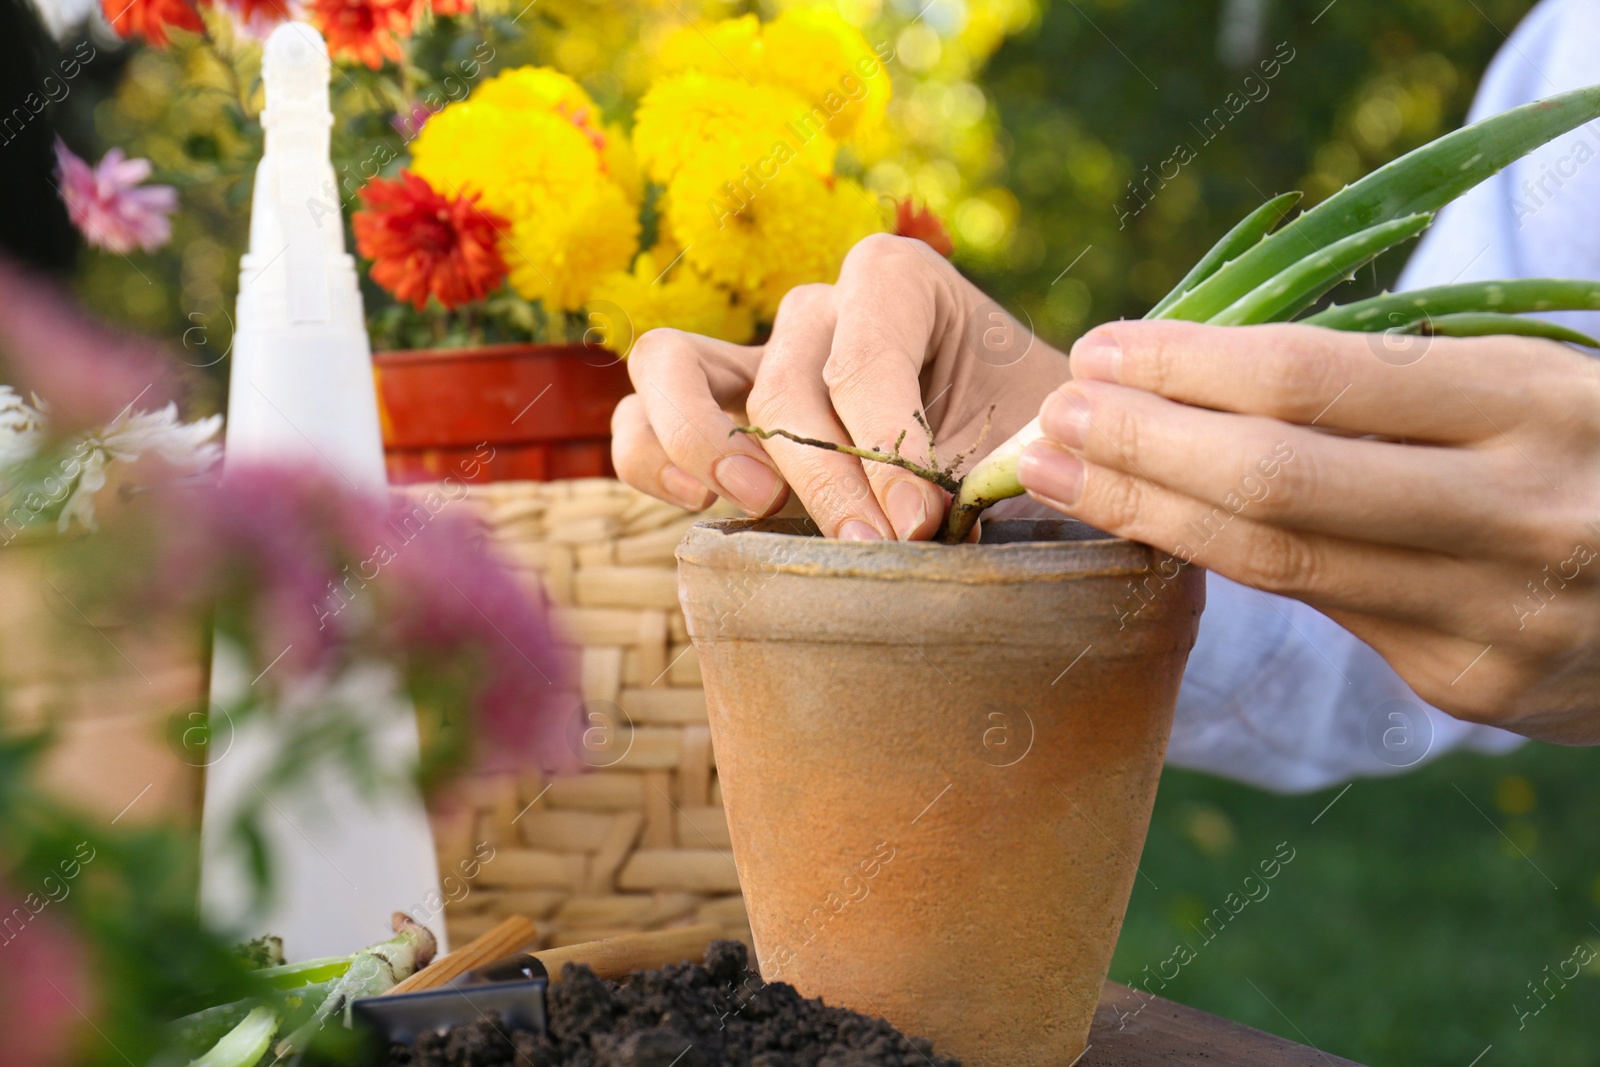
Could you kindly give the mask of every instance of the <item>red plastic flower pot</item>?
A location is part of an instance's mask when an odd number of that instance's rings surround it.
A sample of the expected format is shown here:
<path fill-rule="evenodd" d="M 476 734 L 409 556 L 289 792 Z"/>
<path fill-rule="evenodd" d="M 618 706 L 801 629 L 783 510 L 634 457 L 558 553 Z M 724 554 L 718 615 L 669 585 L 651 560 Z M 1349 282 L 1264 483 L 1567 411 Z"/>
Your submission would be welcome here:
<path fill-rule="evenodd" d="M 610 351 L 577 344 L 507 344 L 473 348 L 406 351 L 375 354 L 374 366 L 390 483 L 434 481 L 451 475 L 466 481 L 545 480 L 611 476 L 609 419 L 618 401 L 632 390 L 624 362 Z"/>

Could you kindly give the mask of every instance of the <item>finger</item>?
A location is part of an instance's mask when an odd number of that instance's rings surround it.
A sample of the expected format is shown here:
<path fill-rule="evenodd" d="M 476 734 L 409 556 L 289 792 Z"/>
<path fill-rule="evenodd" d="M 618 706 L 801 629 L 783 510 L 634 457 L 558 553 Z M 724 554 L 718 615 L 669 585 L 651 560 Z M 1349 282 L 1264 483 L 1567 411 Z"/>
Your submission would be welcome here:
<path fill-rule="evenodd" d="M 1297 427 L 1272 418 L 1221 413 L 1177 403 L 1148 392 L 1101 382 L 1068 382 L 1046 398 L 1039 417 L 1046 436 L 1097 465 L 1142 478 L 1206 503 L 1242 509 L 1255 521 L 1348 539 L 1443 551 L 1515 552 L 1521 533 L 1503 495 L 1480 491 L 1488 483 L 1528 486 L 1531 508 L 1537 495 L 1526 477 L 1497 478 L 1498 453 L 1478 449 L 1444 448 L 1340 437 Z"/>
<path fill-rule="evenodd" d="M 674 330 L 660 329 L 642 335 L 629 358 L 629 369 L 652 431 L 671 463 L 718 495 L 731 500 L 752 515 L 765 516 L 781 508 L 788 491 L 766 453 L 745 435 L 734 433 L 736 423 L 722 410 L 722 403 L 736 403 L 748 389 L 753 370 L 738 347 Z"/>
<path fill-rule="evenodd" d="M 1564 380 L 1579 356 L 1554 343 L 1520 338 L 1418 338 L 1419 346 L 1400 363 L 1384 346 L 1385 334 L 1353 334 L 1315 327 L 1284 324 L 1226 328 L 1179 322 L 1150 321 L 1107 324 L 1088 333 L 1074 347 L 1071 361 L 1074 377 L 1114 382 L 1154 392 L 1180 402 L 1224 411 L 1265 415 L 1299 424 L 1349 432 L 1446 443 L 1468 443 L 1488 439 L 1538 416 L 1538 397 L 1550 395 L 1540 384 Z"/>
<path fill-rule="evenodd" d="M 1133 476 L 1085 462 L 1052 443 L 1041 441 L 1028 447 L 1019 464 L 1020 480 L 1036 498 L 1105 532 L 1155 546 L 1186 563 L 1195 563 L 1257 590 L 1298 598 L 1320 608 L 1337 608 L 1443 628 L 1459 622 L 1462 589 L 1483 579 L 1464 563 L 1442 555 L 1403 548 L 1354 542 L 1259 523 L 1226 507 L 1202 502 Z M 1486 595 L 1473 601 L 1481 605 L 1495 599 Z"/>
<path fill-rule="evenodd" d="M 650 426 L 643 403 L 636 393 L 623 397 L 612 415 L 612 458 L 619 478 L 632 487 L 664 501 L 692 511 L 705 510 L 716 495 L 672 462 Z"/>
<path fill-rule="evenodd" d="M 781 302 L 756 380 L 750 391 L 748 413 L 753 424 L 839 444 L 851 444 L 851 437 L 835 415 L 822 375 L 834 333 L 833 286 L 807 285 L 790 290 Z M 783 476 L 826 536 L 857 540 L 895 539 L 896 531 L 875 500 L 861 460 L 777 437 L 762 442 Z"/>
<path fill-rule="evenodd" d="M 734 409 L 742 407 L 762 361 L 763 349 L 758 345 L 740 345 L 704 336 L 668 330 L 691 343 L 698 357 L 698 362 L 713 399 L 720 407 Z M 629 364 L 630 376 L 644 369 L 644 365 L 636 364 L 630 355 Z M 640 388 L 639 377 L 633 377 L 635 388 Z"/>
<path fill-rule="evenodd" d="M 835 410 L 855 445 L 890 453 L 898 446 L 905 457 L 926 467 L 937 467 L 928 436 L 915 417 L 923 411 L 920 375 L 929 352 L 931 332 L 941 316 L 941 290 L 914 247 L 918 242 L 881 235 L 862 242 L 848 256 L 835 291 L 836 322 L 831 351 L 822 372 Z M 938 529 L 946 506 L 945 491 L 917 476 L 887 464 L 867 463 L 865 472 L 876 497 L 899 539 L 927 539 Z"/>

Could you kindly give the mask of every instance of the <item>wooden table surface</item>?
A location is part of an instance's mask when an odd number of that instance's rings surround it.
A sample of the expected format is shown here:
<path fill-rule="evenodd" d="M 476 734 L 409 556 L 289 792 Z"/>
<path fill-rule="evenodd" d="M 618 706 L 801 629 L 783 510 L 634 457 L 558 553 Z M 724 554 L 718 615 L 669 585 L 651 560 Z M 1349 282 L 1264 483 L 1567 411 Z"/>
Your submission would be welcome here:
<path fill-rule="evenodd" d="M 1075 1067 L 1163 1067 L 1167 1065 L 1204 1064 L 1213 1067 L 1361 1067 L 1353 1062 L 1166 1000 L 1150 997 L 1109 981 L 1105 985 L 1086 1051 Z"/>

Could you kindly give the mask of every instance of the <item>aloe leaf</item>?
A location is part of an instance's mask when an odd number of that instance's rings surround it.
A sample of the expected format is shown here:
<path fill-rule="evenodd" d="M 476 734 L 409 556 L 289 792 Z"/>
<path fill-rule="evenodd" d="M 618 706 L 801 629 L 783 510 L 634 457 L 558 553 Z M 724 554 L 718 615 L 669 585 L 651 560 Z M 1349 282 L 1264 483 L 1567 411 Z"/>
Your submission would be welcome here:
<path fill-rule="evenodd" d="M 1178 284 L 1175 288 L 1146 314 L 1147 319 L 1161 317 L 1163 312 L 1180 298 L 1206 280 L 1220 268 L 1258 243 L 1271 232 L 1304 195 L 1298 190 L 1275 197 L 1253 211 L 1231 229 L 1195 266 Z"/>
<path fill-rule="evenodd" d="M 1524 105 L 1451 133 L 1415 150 L 1353 183 L 1248 250 L 1169 306 L 1160 317 L 1206 322 L 1250 292 L 1306 256 L 1356 231 L 1414 214 L 1434 212 L 1533 149 L 1600 116 L 1600 86 L 1593 86 Z"/>
<path fill-rule="evenodd" d="M 222 1038 L 205 1054 L 191 1061 L 188 1067 L 253 1067 L 265 1054 L 278 1027 L 278 1016 L 274 1007 L 264 1005 L 254 1009 L 233 1029 Z"/>
<path fill-rule="evenodd" d="M 340 977 L 349 970 L 353 956 L 317 958 L 258 970 L 254 973 L 274 988 L 288 989 Z"/>
<path fill-rule="evenodd" d="M 173 1021 L 165 1027 L 167 1046 L 174 1057 L 181 1056 L 181 1060 L 171 1057 L 160 1062 L 186 1062 L 209 1049 L 240 1024 L 261 1002 L 254 1000 L 242 1000 L 236 1002 L 214 1006 Z M 327 998 L 338 979 L 329 979 L 321 982 L 300 986 L 276 995 L 273 1001 L 282 1013 L 279 1025 L 281 1030 L 289 1031 L 301 1025 Z"/>
<path fill-rule="evenodd" d="M 252 1000 L 241 1000 L 204 1009 L 170 1023 L 166 1030 L 168 1048 L 182 1054 L 184 1063 L 205 1052 L 241 1023 L 260 1002 Z"/>
<path fill-rule="evenodd" d="M 1382 295 L 1346 305 L 1332 307 L 1300 321 L 1309 324 L 1350 331 L 1371 332 L 1405 328 L 1423 321 L 1461 313 L 1491 312 L 1509 315 L 1533 312 L 1600 310 L 1600 281 L 1556 279 L 1522 279 L 1464 283 Z"/>
<path fill-rule="evenodd" d="M 1207 321 L 1217 325 L 1249 325 L 1291 318 L 1350 277 L 1357 270 L 1386 250 L 1421 233 L 1432 221 L 1432 214 L 1421 214 L 1377 225 L 1335 242 L 1318 252 L 1307 256 L 1248 293 Z"/>
<path fill-rule="evenodd" d="M 1455 337 L 1482 337 L 1502 335 L 1528 336 L 1560 341 L 1600 349 L 1600 342 L 1582 332 L 1537 318 L 1488 312 L 1453 314 L 1427 320 L 1418 324 L 1417 332 L 1431 335 Z"/>

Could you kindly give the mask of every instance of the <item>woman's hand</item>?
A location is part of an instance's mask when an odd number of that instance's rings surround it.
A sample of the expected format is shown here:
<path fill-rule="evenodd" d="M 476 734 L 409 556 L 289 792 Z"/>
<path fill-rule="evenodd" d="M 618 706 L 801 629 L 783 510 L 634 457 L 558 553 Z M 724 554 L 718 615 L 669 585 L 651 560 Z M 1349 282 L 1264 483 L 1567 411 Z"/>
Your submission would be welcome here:
<path fill-rule="evenodd" d="M 1600 362 L 1554 342 L 1508 338 L 1463 340 L 1417 338 L 1411 350 L 1396 352 L 1386 334 L 1354 335 L 1295 325 L 1221 328 L 1179 323 L 1119 323 L 1092 330 L 1072 351 L 1073 377 L 1043 404 L 1044 438 L 1025 451 L 1019 473 L 1032 496 L 1101 529 L 1151 544 L 1251 587 L 1308 601 L 1374 647 L 1422 698 L 1454 716 L 1561 743 L 1600 743 Z"/>
<path fill-rule="evenodd" d="M 902 453 L 929 466 L 927 436 L 914 419 L 923 410 L 936 434 L 940 464 L 978 439 L 992 406 L 994 420 L 982 452 L 997 445 L 1034 417 L 1043 398 L 1067 377 L 1067 360 L 1023 328 L 923 242 L 880 234 L 860 242 L 846 257 L 837 284 L 799 286 L 782 300 L 770 340 L 763 346 L 737 346 L 671 330 L 653 330 L 639 339 L 627 363 L 637 392 L 621 401 L 612 420 L 614 466 L 625 481 L 644 492 L 691 509 L 704 508 L 718 494 L 760 517 L 780 510 L 792 490 L 826 535 L 860 540 L 929 538 L 938 530 L 948 502 L 945 492 L 905 470 L 776 439 L 762 443 L 730 432 L 738 423 L 727 412 L 743 409 L 743 421 L 838 443 L 890 451 L 903 433 Z"/>

